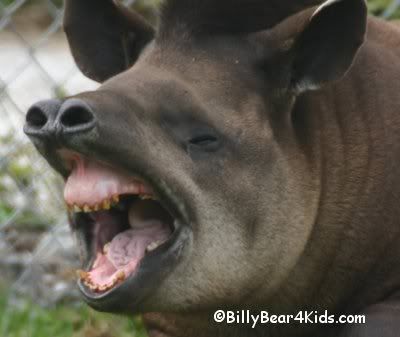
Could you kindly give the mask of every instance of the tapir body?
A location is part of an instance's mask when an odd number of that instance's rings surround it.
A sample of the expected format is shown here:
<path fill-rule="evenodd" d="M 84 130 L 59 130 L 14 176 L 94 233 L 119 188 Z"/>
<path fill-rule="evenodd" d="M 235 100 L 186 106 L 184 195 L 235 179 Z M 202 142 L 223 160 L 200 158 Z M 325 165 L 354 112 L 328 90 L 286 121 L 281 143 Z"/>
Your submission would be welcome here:
<path fill-rule="evenodd" d="M 366 6 L 362 0 L 331 0 L 318 7 L 308 7 L 320 1 L 298 2 L 295 6 L 286 1 L 237 0 L 231 1 L 168 0 L 161 10 L 160 22 L 156 30 L 136 14 L 108 0 L 66 0 L 65 29 L 77 64 L 86 75 L 103 83 L 99 90 L 64 99 L 39 102 L 28 111 L 25 130 L 43 156 L 66 180 L 65 198 L 70 210 L 71 225 L 80 240 L 83 259 L 87 262 L 80 274 L 79 286 L 86 301 L 98 310 L 129 314 L 142 313 L 151 337 L 285 336 L 396 337 L 400 330 L 400 107 L 400 29 L 393 24 L 367 17 Z M 264 310 L 272 314 L 296 314 L 303 310 L 334 314 L 366 314 L 366 324 L 257 324 L 219 324 L 213 321 L 213 314 L 217 309 L 250 310 L 254 315 Z"/>

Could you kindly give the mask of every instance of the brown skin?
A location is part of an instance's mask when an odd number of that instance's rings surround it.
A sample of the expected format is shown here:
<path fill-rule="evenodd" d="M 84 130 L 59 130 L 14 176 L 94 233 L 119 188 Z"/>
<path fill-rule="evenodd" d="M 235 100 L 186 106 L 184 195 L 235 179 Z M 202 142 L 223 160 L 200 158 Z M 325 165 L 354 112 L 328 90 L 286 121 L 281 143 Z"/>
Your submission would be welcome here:
<path fill-rule="evenodd" d="M 151 29 L 135 17 L 121 28 L 117 19 L 93 22 L 92 30 L 107 31 L 101 25 L 110 21 L 119 28 L 99 37 L 103 53 L 89 43 L 88 37 L 77 34 L 87 22 L 76 20 L 76 13 L 86 14 L 76 0 L 67 2 L 67 34 L 78 64 L 88 76 L 105 82 L 98 91 L 76 96 L 91 105 L 97 120 L 95 131 L 68 140 L 68 147 L 133 172 L 139 168 L 165 181 L 186 204 L 190 215 L 192 236 L 174 270 L 135 309 L 143 314 L 151 337 L 296 336 L 316 336 L 373 337 L 379 331 L 381 337 L 394 337 L 400 327 L 400 320 L 396 318 L 400 300 L 390 297 L 400 290 L 400 176 L 396 170 L 400 159 L 400 98 L 398 94 L 400 79 L 400 31 L 390 24 L 371 18 L 366 22 L 366 8 L 361 0 L 334 1 L 316 12 L 315 7 L 293 15 L 272 28 L 267 23 L 265 28 L 246 26 L 243 33 L 232 33 L 232 25 L 218 25 L 218 34 L 210 34 L 215 22 L 202 26 L 179 16 L 179 24 L 173 25 L 172 7 L 179 15 L 179 6 L 167 7 L 155 39 L 150 41 Z M 363 327 L 304 325 L 260 325 L 254 330 L 247 326 L 225 326 L 212 324 L 213 311 L 221 308 L 267 310 L 272 313 L 294 314 L 303 309 L 344 313 L 367 312 L 371 318 Z M 180 145 L 196 130 L 205 128 L 222 142 L 215 150 Z M 128 54 L 118 34 L 131 30 L 137 32 L 138 44 L 133 44 Z M 44 144 L 30 134 L 36 146 L 56 168 L 54 155 L 44 151 Z M 140 57 L 132 67 L 116 76 L 123 64 L 130 64 L 136 60 L 140 48 Z M 113 5 L 103 0 L 92 9 L 99 11 Z M 142 51 L 143 41 L 149 42 Z"/>

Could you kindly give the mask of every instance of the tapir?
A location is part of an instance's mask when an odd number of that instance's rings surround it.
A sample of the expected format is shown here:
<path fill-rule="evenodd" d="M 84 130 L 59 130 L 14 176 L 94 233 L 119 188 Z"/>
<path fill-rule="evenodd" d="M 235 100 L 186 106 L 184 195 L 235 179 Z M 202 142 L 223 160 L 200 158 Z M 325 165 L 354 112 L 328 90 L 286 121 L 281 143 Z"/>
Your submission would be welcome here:
<path fill-rule="evenodd" d="M 400 337 L 400 29 L 396 25 L 368 16 L 364 0 L 294 1 L 251 0 L 166 0 L 161 7 L 158 22 L 155 27 L 138 14 L 111 0 L 67 0 L 64 27 L 76 63 L 85 75 L 101 83 L 99 89 L 60 99 L 40 101 L 27 110 L 25 132 L 45 159 L 65 180 L 64 196 L 73 232 L 76 236 L 82 261 L 78 284 L 84 300 L 96 310 L 130 315 L 141 314 L 150 337 L 321 337 Z M 365 322 L 298 322 L 252 324 L 214 320 L 217 310 L 251 314 L 290 315 L 307 312 L 365 316 Z"/>

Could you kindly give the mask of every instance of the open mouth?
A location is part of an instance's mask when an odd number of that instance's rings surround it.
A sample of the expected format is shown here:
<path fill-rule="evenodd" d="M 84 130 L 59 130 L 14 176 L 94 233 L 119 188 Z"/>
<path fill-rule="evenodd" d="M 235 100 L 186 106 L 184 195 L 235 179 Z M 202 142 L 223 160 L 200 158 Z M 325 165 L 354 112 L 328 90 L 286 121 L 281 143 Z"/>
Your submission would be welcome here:
<path fill-rule="evenodd" d="M 153 187 L 140 178 L 131 176 L 106 164 L 87 159 L 77 154 L 69 154 L 66 160 L 71 171 L 65 186 L 64 197 L 72 216 L 73 227 L 83 235 L 86 254 L 84 270 L 78 271 L 79 282 L 84 289 L 86 296 L 99 297 L 113 292 L 122 285 L 130 280 L 135 280 L 140 273 L 140 269 L 152 256 L 154 273 L 163 266 L 154 265 L 154 260 L 166 263 L 164 255 L 168 255 L 169 250 L 176 249 L 181 235 L 183 222 L 177 211 L 161 201 L 159 195 Z M 146 267 L 147 273 L 150 267 Z M 176 258 L 176 254 L 171 254 Z"/>

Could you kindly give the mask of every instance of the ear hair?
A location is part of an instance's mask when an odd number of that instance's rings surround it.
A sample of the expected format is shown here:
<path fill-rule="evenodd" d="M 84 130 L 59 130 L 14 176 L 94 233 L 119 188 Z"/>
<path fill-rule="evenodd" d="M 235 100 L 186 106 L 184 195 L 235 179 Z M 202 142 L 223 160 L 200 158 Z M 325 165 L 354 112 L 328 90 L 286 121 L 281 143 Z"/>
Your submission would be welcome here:
<path fill-rule="evenodd" d="M 344 76 L 350 68 L 360 48 L 364 42 L 367 24 L 367 8 L 364 0 L 329 0 L 314 12 L 310 19 L 308 24 L 296 39 L 292 51 L 293 57 L 291 86 L 295 92 L 300 93 L 307 90 L 314 90 L 320 88 L 323 84 L 338 80 Z"/>
<path fill-rule="evenodd" d="M 81 70 L 86 76 L 100 83 L 125 70 L 136 61 L 146 44 L 152 40 L 154 35 L 154 28 L 138 14 L 111 0 L 66 0 L 64 22 L 64 27 L 74 59 Z"/>

